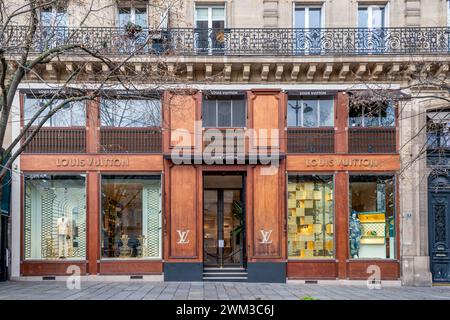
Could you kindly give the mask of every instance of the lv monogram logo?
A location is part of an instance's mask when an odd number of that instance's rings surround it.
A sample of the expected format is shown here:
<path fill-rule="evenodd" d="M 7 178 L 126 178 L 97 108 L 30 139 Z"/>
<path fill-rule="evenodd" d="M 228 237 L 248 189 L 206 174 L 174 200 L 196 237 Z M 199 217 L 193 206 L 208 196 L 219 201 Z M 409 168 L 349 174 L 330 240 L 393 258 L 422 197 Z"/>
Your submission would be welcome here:
<path fill-rule="evenodd" d="M 188 244 L 189 242 L 188 237 L 188 233 L 189 235 L 190 230 L 183 231 L 181 230 L 177 230 L 178 235 L 179 237 L 179 241 L 178 239 L 177 244 Z"/>
<path fill-rule="evenodd" d="M 270 239 L 272 233 L 272 230 L 267 230 L 269 231 L 264 230 L 260 230 L 262 237 L 262 241 L 261 239 L 260 244 L 270 244 L 272 243 L 272 239 L 271 241 Z"/>

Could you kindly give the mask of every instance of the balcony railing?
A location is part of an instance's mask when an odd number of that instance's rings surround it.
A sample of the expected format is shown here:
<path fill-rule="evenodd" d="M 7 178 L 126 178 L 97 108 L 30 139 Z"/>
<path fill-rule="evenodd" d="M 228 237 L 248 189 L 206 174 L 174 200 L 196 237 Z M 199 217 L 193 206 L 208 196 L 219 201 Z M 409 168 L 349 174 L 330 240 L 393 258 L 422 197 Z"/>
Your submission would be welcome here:
<path fill-rule="evenodd" d="M 126 32 L 123 28 L 105 27 L 83 27 L 79 28 L 51 27 L 39 27 L 36 32 L 32 51 L 39 52 L 47 48 L 63 45 L 77 45 L 104 54 L 124 54 L 131 53 L 141 55 L 155 54 L 176 55 L 274 55 L 278 56 L 361 55 L 449 54 L 450 28 L 444 27 L 423 28 L 419 27 L 387 28 L 372 29 L 362 28 L 320 28 L 312 29 L 278 28 L 238 28 L 216 29 L 174 28 L 163 30 L 144 29 L 140 32 L 131 34 Z M 21 52 L 30 27 L 22 26 L 10 26 L 0 37 L 0 44 L 10 52 Z"/>
<path fill-rule="evenodd" d="M 162 136 L 160 128 L 122 128 L 116 127 L 112 128 L 108 127 L 102 127 L 100 130 L 100 151 L 104 153 L 162 153 Z"/>
<path fill-rule="evenodd" d="M 334 153 L 335 149 L 334 138 L 334 128 L 288 128 L 287 133 L 287 153 Z"/>
<path fill-rule="evenodd" d="M 86 153 L 86 128 L 77 128 L 71 127 L 67 128 L 43 127 L 39 131 L 33 138 L 24 151 L 26 153 Z M 24 138 L 27 139 L 32 134 L 34 129 L 29 129 L 26 133 Z"/>
<path fill-rule="evenodd" d="M 396 128 L 388 127 L 390 128 L 349 128 L 348 133 L 348 147 L 349 153 L 397 153 L 396 132 Z"/>

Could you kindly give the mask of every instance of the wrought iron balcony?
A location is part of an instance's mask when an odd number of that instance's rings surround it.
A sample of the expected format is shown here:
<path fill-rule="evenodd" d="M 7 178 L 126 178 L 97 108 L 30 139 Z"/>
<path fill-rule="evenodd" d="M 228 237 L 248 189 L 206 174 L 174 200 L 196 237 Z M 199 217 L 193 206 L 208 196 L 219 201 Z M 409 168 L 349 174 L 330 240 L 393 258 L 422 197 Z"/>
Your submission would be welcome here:
<path fill-rule="evenodd" d="M 79 45 L 94 51 L 109 55 L 128 54 L 146 55 L 153 54 L 176 55 L 200 55 L 255 56 L 259 55 L 286 56 L 364 55 L 402 55 L 425 54 L 448 54 L 450 49 L 450 28 L 443 27 L 427 28 L 382 28 L 378 29 L 356 28 L 327 28 L 305 29 L 271 28 L 237 28 L 215 29 L 175 28 L 164 30 L 143 29 L 139 32 L 131 33 L 122 28 L 97 27 L 67 28 L 39 27 L 35 35 L 33 51 L 39 52 L 45 49 L 62 45 Z M 0 37 L 1 46 L 11 52 L 21 52 L 29 27 L 23 26 L 10 26 Z"/>

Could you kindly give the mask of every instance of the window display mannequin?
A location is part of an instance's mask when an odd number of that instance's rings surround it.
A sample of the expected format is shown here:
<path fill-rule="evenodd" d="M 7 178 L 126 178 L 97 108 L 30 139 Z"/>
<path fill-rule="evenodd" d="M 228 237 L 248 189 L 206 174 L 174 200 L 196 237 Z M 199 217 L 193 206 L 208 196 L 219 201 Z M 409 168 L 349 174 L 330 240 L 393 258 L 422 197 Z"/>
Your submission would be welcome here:
<path fill-rule="evenodd" d="M 360 242 L 362 234 L 362 228 L 361 223 L 359 219 L 355 210 L 353 210 L 352 209 L 349 223 L 350 245 L 350 254 L 352 258 L 358 258 L 359 256 L 360 246 Z"/>
<path fill-rule="evenodd" d="M 58 250 L 59 258 L 65 258 L 68 256 L 69 242 L 70 237 L 69 220 L 66 216 L 64 212 L 61 217 L 57 219 L 57 223 L 58 245 Z"/>

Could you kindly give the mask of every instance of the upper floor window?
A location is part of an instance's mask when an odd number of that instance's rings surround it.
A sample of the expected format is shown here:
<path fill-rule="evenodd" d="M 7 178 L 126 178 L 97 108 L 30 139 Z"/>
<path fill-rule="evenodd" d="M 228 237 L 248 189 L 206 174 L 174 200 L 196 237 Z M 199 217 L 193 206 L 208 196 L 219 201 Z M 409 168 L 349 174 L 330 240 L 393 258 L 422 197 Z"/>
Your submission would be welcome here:
<path fill-rule="evenodd" d="M 447 9 L 446 7 L 447 13 L 447 26 L 450 27 L 450 0 L 448 0 L 447 3 Z"/>
<path fill-rule="evenodd" d="M 71 102 L 53 114 L 44 124 L 45 127 L 64 127 L 85 126 L 86 122 L 85 106 L 85 102 Z M 50 112 L 59 106 L 65 101 L 63 100 L 57 99 L 47 106 L 46 105 L 49 101 L 49 99 L 41 98 L 25 97 L 24 110 L 24 123 L 27 124 L 37 113 L 41 108 L 45 107 L 44 111 L 39 116 L 33 125 L 37 125 L 47 117 Z"/>
<path fill-rule="evenodd" d="M 159 100 L 155 99 L 102 99 L 100 109 L 101 126 L 120 127 L 158 127 L 161 123 L 161 104 Z"/>
<path fill-rule="evenodd" d="M 384 28 L 386 25 L 386 7 L 377 5 L 359 5 L 358 10 L 358 28 Z"/>
<path fill-rule="evenodd" d="M 145 28 L 148 26 L 148 22 L 147 9 L 145 6 L 135 6 L 122 6 L 118 8 L 118 27 L 125 27 L 127 24 L 131 23 L 139 26 Z"/>
<path fill-rule="evenodd" d="M 296 6 L 295 9 L 294 24 L 295 28 L 304 28 L 308 29 L 313 28 L 322 28 L 322 8 L 315 6 L 308 7 L 302 6 Z"/>
<path fill-rule="evenodd" d="M 359 103 L 350 101 L 349 118 L 349 127 L 395 127 L 395 109 L 391 101 L 376 101 L 368 103 Z"/>
<path fill-rule="evenodd" d="M 288 101 L 287 120 L 288 127 L 334 127 L 334 102 L 333 97 L 328 96 L 320 97 L 316 97 L 290 96 Z"/>
<path fill-rule="evenodd" d="M 225 26 L 225 8 L 223 5 L 207 6 L 196 6 L 195 15 L 195 22 L 196 28 L 205 29 L 210 28 L 219 29 L 223 29 Z"/>
<path fill-rule="evenodd" d="M 67 20 L 68 20 L 66 8 L 58 6 L 47 6 L 49 7 L 45 7 L 40 10 L 40 21 L 42 26 L 47 27 L 67 27 Z"/>
<path fill-rule="evenodd" d="M 232 128 L 245 127 L 246 123 L 246 106 L 244 97 L 234 97 L 228 96 L 214 97 L 209 97 L 205 96 L 203 101 L 202 112 L 202 117 L 203 127 L 218 128 L 225 127 Z"/>
<path fill-rule="evenodd" d="M 437 109 L 439 110 L 428 111 L 427 114 L 427 146 L 428 150 L 446 150 L 450 149 L 450 109 Z"/>

